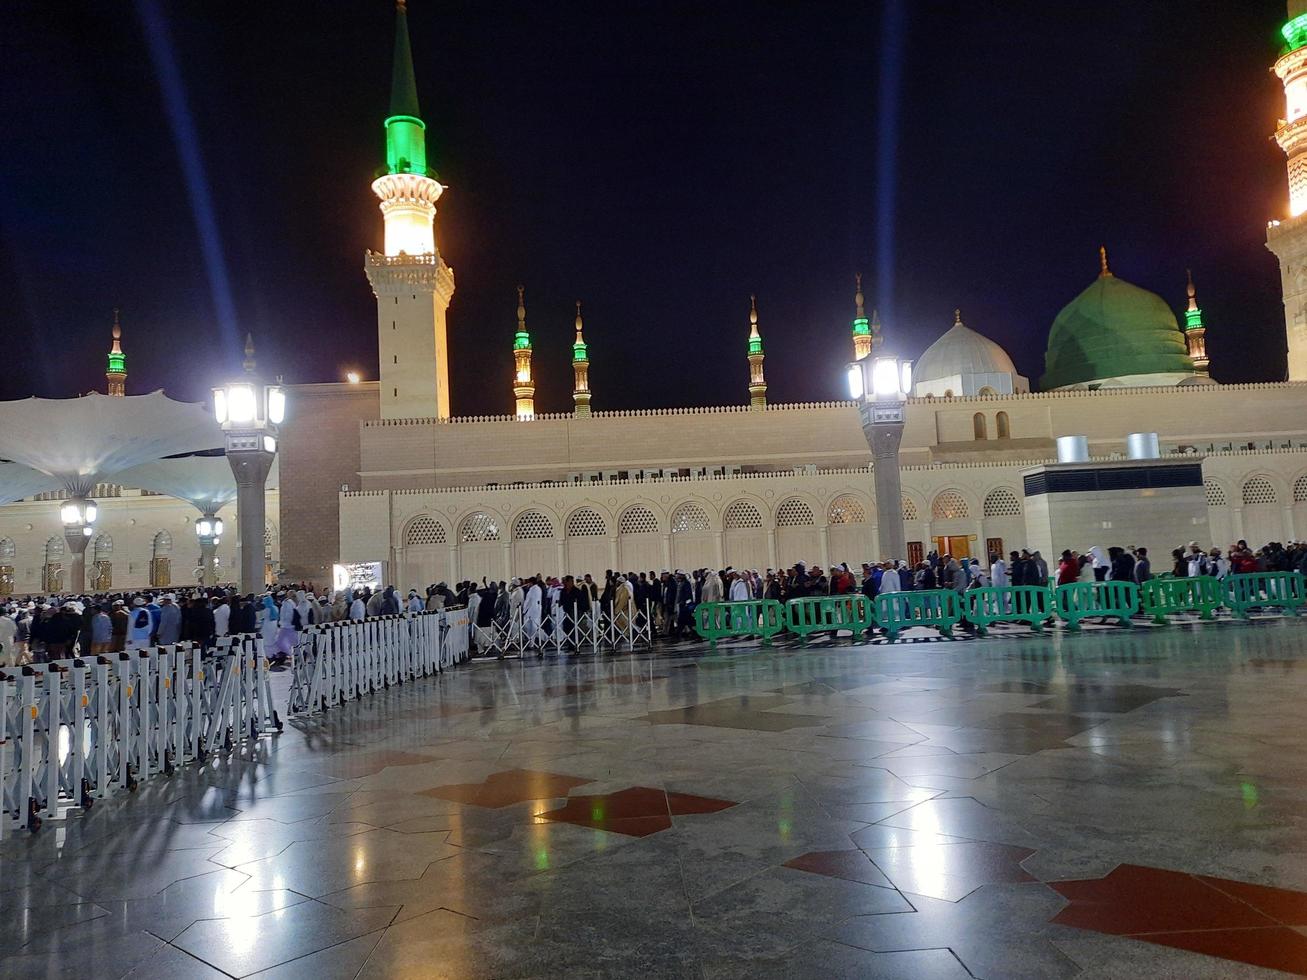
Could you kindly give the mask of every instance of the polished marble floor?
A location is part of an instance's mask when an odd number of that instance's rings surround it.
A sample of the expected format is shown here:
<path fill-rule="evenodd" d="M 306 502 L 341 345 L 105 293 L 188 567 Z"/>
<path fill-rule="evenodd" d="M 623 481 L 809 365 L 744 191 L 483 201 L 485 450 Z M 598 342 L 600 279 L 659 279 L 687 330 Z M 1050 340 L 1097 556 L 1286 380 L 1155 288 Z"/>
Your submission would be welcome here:
<path fill-rule="evenodd" d="M 144 784 L 138 792 L 0 844 L 0 977 L 219 977 L 530 977 L 1185 978 L 1307 976 L 1307 619 L 950 641 L 762 647 L 682 645 L 650 654 L 476 663 L 291 725 L 242 756 Z"/>

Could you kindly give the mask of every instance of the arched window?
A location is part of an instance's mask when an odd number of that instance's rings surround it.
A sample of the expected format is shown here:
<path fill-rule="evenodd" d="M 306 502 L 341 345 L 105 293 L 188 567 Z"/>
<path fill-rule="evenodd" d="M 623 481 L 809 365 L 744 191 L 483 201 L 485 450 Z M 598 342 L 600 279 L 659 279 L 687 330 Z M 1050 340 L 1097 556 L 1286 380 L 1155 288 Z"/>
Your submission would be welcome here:
<path fill-rule="evenodd" d="M 1013 491 L 1007 488 L 996 488 L 988 493 L 984 500 L 983 511 L 984 517 L 1004 517 L 1019 516 L 1021 512 L 1020 504 L 1016 495 Z"/>
<path fill-rule="evenodd" d="M 996 414 L 997 439 L 1007 439 L 1011 437 L 1010 432 L 1010 425 L 1008 413 L 1001 411 Z"/>
<path fill-rule="evenodd" d="M 859 498 L 849 495 L 843 495 L 833 500 L 828 511 L 828 524 L 832 525 L 845 524 L 859 524 L 866 523 L 866 510 Z"/>
<path fill-rule="evenodd" d="M 1296 503 L 1307 502 L 1307 474 L 1303 474 L 1296 479 L 1293 488 L 1293 501 Z"/>
<path fill-rule="evenodd" d="M 9 537 L 0 538 L 0 562 L 11 563 L 16 559 L 16 547 L 14 541 Z"/>
<path fill-rule="evenodd" d="M 1209 507 L 1222 506 L 1227 506 L 1227 497 L 1224 488 L 1217 482 L 1211 479 L 1204 481 L 1204 490 L 1206 502 Z"/>
<path fill-rule="evenodd" d="M 433 545 L 446 543 L 446 536 L 444 527 L 430 516 L 422 515 L 413 519 L 406 528 L 405 539 L 405 545 Z"/>
<path fill-rule="evenodd" d="M 973 419 L 973 427 L 974 439 L 978 441 L 983 441 L 987 439 L 987 426 L 984 414 L 979 412 L 974 414 Z"/>
<path fill-rule="evenodd" d="M 156 558 L 170 554 L 172 550 L 173 544 L 170 533 L 166 530 L 160 530 L 155 535 L 153 541 L 153 554 Z"/>
<path fill-rule="evenodd" d="M 545 540 L 554 538 L 554 527 L 549 517 L 538 511 L 526 511 L 518 517 L 514 523 L 512 534 L 515 540 Z"/>
<path fill-rule="evenodd" d="M 808 504 L 799 498 L 789 498 L 781 503 L 777 510 L 776 517 L 776 527 L 810 526 L 815 524 L 814 514 Z"/>
<path fill-rule="evenodd" d="M 272 562 L 278 551 L 278 544 L 279 532 L 276 524 L 269 520 L 265 525 L 264 542 L 264 554 L 265 562 Z"/>
<path fill-rule="evenodd" d="M 1260 504 L 1273 504 L 1277 502 L 1277 497 L 1273 486 L 1267 478 L 1260 476 L 1255 476 L 1245 482 L 1242 488 L 1242 500 L 1245 505 Z"/>
<path fill-rule="evenodd" d="M 607 533 L 606 522 L 598 512 L 590 508 L 581 508 L 573 513 L 567 520 L 566 531 L 568 537 L 581 537 L 602 536 Z"/>
<path fill-rule="evenodd" d="M 114 544 L 112 537 L 106 533 L 102 533 L 96 537 L 93 543 L 93 556 L 92 560 L 96 562 L 106 560 L 112 555 Z"/>
<path fill-rule="evenodd" d="M 729 505 L 724 513 L 723 524 L 725 530 L 733 530 L 757 528 L 762 528 L 762 520 L 760 512 L 753 504 L 747 501 L 736 501 Z"/>
<path fill-rule="evenodd" d="M 937 520 L 948 519 L 960 519 L 969 517 L 969 509 L 965 500 L 961 493 L 957 490 L 949 489 L 942 492 L 936 496 L 932 504 L 932 518 Z"/>
<path fill-rule="evenodd" d="M 45 549 L 46 561 L 47 563 L 64 559 L 66 552 L 65 539 L 61 536 L 52 536 L 47 540 Z"/>
<path fill-rule="evenodd" d="M 696 503 L 686 502 L 677 507 L 671 517 L 671 530 L 673 534 L 695 531 L 704 531 L 710 529 L 710 523 L 707 515 L 703 508 Z"/>
<path fill-rule="evenodd" d="M 462 543 L 470 543 L 493 542 L 500 540 L 500 532 L 498 520 L 492 516 L 483 512 L 473 512 L 460 525 L 459 538 Z"/>
<path fill-rule="evenodd" d="M 996 390 L 989 386 L 983 386 L 978 392 L 979 396 L 983 397 L 996 395 Z"/>
<path fill-rule="evenodd" d="M 619 519 L 619 534 L 633 534 L 656 533 L 659 529 L 657 518 L 648 508 L 638 505 L 634 505 L 623 512 Z"/>
<path fill-rule="evenodd" d="M 902 499 L 902 519 L 905 521 L 915 521 L 919 519 L 919 514 L 915 502 L 910 498 L 905 495 Z"/>

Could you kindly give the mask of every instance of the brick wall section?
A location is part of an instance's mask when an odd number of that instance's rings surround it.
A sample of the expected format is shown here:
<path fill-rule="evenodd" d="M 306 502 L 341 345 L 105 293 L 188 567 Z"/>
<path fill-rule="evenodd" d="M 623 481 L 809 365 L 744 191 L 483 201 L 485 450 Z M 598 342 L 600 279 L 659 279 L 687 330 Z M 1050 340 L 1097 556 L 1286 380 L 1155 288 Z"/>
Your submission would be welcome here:
<path fill-rule="evenodd" d="M 379 417 L 379 391 L 376 383 L 326 384 L 290 386 L 288 417 L 282 431 L 280 451 L 280 504 L 281 556 L 286 580 L 310 580 L 319 584 L 330 582 L 331 565 L 339 558 L 339 492 L 342 485 L 359 488 L 359 429 L 362 421 Z"/>

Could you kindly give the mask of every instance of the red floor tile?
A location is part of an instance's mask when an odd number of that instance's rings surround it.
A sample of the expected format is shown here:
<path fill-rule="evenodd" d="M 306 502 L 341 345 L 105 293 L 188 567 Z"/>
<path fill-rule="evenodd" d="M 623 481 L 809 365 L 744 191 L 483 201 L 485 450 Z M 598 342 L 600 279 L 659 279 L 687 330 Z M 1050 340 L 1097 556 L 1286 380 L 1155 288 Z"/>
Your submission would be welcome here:
<path fill-rule="evenodd" d="M 670 828 L 672 815 L 711 813 L 734 806 L 734 802 L 680 794 L 668 794 L 661 790 L 644 787 L 633 787 L 613 794 L 570 797 L 563 807 L 539 815 L 539 819 L 570 824 L 633 836 L 642 837 Z"/>
<path fill-rule="evenodd" d="M 571 789 L 593 781 L 588 779 L 533 770 L 512 770 L 493 774 L 480 783 L 444 785 L 422 791 L 422 795 L 488 808 L 500 808 L 523 802 L 566 797 Z"/>
<path fill-rule="evenodd" d="M 1241 900 L 1278 922 L 1290 926 L 1307 925 L 1307 893 L 1207 876 L 1194 876 L 1202 881 L 1233 897 Z"/>
<path fill-rule="evenodd" d="M 890 881 L 876 868 L 862 851 L 854 850 L 810 852 L 787 861 L 783 866 L 794 869 L 836 878 L 892 888 Z"/>
<path fill-rule="evenodd" d="M 1202 930 L 1189 932 L 1159 933 L 1136 937 L 1148 942 L 1295 974 L 1307 976 L 1307 938 L 1286 926 L 1274 926 L 1267 928 Z"/>
<path fill-rule="evenodd" d="M 1276 925 L 1272 920 L 1248 905 L 1186 873 L 1132 865 L 1121 865 L 1101 879 L 1053 882 L 1049 885 L 1071 901 L 1052 921 L 1061 924 L 1116 935 L 1128 935 L 1209 929 L 1233 929 Z"/>

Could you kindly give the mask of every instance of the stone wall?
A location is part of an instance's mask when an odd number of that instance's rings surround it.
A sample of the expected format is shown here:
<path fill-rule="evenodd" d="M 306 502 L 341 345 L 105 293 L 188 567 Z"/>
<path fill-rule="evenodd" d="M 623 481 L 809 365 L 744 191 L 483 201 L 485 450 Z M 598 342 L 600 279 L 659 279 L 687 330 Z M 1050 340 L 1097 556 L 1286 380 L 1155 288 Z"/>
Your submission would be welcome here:
<path fill-rule="evenodd" d="M 359 428 L 362 421 L 376 418 L 379 411 L 378 385 L 374 383 L 299 385 L 289 388 L 287 421 L 282 430 L 279 458 L 281 487 L 280 516 L 284 578 L 291 581 L 329 581 L 331 566 L 338 558 L 340 517 L 337 499 L 342 486 L 359 487 Z"/>

